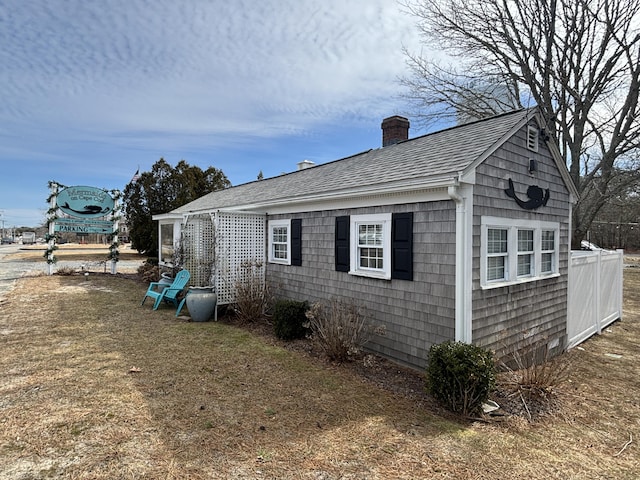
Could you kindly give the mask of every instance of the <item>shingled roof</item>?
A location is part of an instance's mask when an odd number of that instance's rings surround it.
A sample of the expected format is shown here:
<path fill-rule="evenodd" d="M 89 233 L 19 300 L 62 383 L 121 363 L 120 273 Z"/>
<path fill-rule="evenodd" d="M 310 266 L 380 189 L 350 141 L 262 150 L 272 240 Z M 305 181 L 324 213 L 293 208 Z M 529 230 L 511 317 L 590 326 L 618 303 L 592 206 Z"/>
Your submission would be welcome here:
<path fill-rule="evenodd" d="M 339 196 L 355 192 L 367 193 L 383 189 L 387 190 L 409 184 L 431 186 L 450 184 L 458 175 L 477 161 L 484 158 L 499 146 L 535 114 L 535 108 L 513 112 L 431 133 L 395 144 L 367 151 L 338 160 L 275 177 L 248 183 L 210 193 L 170 212 L 174 214 L 230 209 L 249 209 L 287 202 L 296 202 L 311 198 Z"/>

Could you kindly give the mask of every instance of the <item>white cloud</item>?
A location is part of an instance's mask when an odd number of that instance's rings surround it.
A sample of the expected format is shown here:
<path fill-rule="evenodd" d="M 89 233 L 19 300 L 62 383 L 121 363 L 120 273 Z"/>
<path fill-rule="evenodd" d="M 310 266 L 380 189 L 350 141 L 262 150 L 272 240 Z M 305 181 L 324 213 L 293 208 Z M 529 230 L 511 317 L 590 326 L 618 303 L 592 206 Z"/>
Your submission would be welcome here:
<path fill-rule="evenodd" d="M 281 1 L 187 2 L 134 0 L 121 2 L 38 2 L 42 8 L 19 6 L 22 2 L 15 2 L 15 14 L 7 18 L 5 45 L 11 53 L 13 68 L 2 75 L 6 87 L 3 114 L 57 124 L 63 115 L 71 124 L 112 130 L 134 128 L 155 131 L 200 131 L 217 125 L 213 118 L 236 118 L 251 131 L 255 122 L 267 123 L 271 114 L 280 117 L 282 113 L 298 117 L 296 124 L 314 123 L 317 117 L 335 116 L 372 106 L 396 93 L 395 79 L 402 67 L 401 42 L 413 39 L 407 31 L 410 24 L 394 3 L 382 0 L 364 3 L 344 1 Z"/>
<path fill-rule="evenodd" d="M 146 154 L 150 165 L 161 154 L 170 153 L 183 158 L 183 153 L 291 136 L 311 134 L 326 124 L 377 125 L 384 115 L 399 113 L 397 77 L 405 70 L 401 45 L 416 46 L 418 37 L 411 18 L 405 16 L 395 2 L 387 0 L 233 0 L 4 0 L 0 6 L 0 80 L 0 161 L 42 159 L 59 164 L 75 162 L 79 172 L 107 164 L 126 171 L 133 159 Z"/>

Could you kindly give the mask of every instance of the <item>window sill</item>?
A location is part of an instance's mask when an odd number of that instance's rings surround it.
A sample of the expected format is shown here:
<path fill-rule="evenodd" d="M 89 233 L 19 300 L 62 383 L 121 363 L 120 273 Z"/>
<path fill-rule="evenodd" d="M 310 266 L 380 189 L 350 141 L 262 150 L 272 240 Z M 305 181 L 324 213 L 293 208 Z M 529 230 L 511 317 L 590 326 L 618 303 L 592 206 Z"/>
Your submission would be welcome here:
<path fill-rule="evenodd" d="M 524 284 L 547 279 L 556 278 L 560 277 L 560 273 L 555 273 L 546 275 L 527 277 L 518 279 L 515 281 L 499 281 L 485 284 L 480 286 L 482 290 L 488 290 L 505 287 L 516 285 Z"/>
<path fill-rule="evenodd" d="M 378 279 L 385 280 L 391 280 L 391 276 L 385 272 L 377 272 L 357 270 L 350 270 L 348 273 L 351 275 L 365 277 Z"/>
<path fill-rule="evenodd" d="M 270 259 L 269 258 L 268 263 L 274 264 L 285 265 L 290 265 L 291 263 L 291 262 L 287 260 L 282 260 Z"/>

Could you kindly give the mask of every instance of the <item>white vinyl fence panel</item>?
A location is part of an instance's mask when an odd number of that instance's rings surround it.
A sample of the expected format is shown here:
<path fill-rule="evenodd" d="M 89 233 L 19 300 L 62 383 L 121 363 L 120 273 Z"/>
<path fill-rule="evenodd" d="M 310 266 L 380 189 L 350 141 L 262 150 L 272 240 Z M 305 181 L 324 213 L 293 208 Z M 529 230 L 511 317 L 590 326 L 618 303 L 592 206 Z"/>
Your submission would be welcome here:
<path fill-rule="evenodd" d="M 569 301 L 567 325 L 568 348 L 574 347 L 593 335 L 597 333 L 614 321 L 622 317 L 623 250 L 607 251 L 572 251 L 569 273 Z"/>

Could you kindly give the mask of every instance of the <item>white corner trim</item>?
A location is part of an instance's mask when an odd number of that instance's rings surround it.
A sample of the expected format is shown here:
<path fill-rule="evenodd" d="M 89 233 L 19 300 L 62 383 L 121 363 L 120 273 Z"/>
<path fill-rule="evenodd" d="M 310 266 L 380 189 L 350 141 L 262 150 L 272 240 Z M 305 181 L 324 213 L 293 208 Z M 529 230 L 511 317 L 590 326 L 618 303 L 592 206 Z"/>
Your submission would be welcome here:
<path fill-rule="evenodd" d="M 455 203 L 456 207 L 456 242 L 455 309 L 455 340 L 467 343 L 472 343 L 472 275 L 473 253 L 472 237 L 473 225 L 473 185 L 462 184 L 449 187 L 448 194 Z"/>

